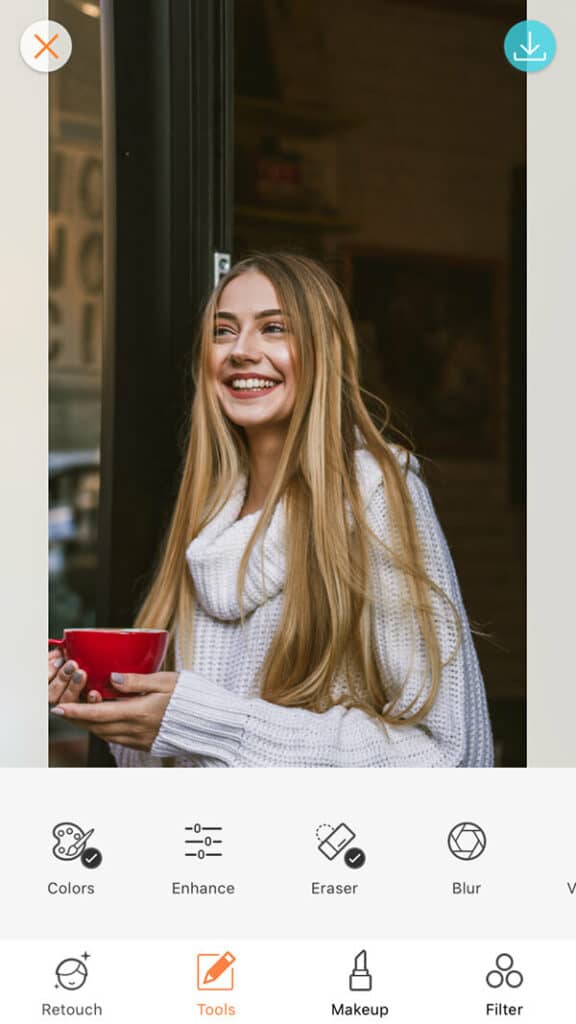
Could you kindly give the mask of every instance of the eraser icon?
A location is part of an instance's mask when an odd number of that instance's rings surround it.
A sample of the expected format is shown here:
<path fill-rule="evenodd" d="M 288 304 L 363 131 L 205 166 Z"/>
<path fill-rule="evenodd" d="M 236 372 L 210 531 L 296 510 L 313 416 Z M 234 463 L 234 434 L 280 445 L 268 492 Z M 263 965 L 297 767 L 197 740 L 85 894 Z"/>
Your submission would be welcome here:
<path fill-rule="evenodd" d="M 323 855 L 332 861 L 355 837 L 355 833 L 345 824 L 341 823 L 329 833 L 329 834 L 320 844 L 318 848 Z"/>

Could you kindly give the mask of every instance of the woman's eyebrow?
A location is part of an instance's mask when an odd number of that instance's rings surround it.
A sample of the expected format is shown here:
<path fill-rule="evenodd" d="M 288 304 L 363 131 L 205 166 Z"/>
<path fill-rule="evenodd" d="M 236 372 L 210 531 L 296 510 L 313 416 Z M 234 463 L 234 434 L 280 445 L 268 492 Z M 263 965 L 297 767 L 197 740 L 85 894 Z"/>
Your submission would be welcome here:
<path fill-rule="evenodd" d="M 282 316 L 283 314 L 280 309 L 268 309 L 270 310 L 265 310 L 259 313 L 255 314 L 255 319 L 260 319 L 272 316 Z"/>
<path fill-rule="evenodd" d="M 215 315 L 217 319 L 220 318 L 230 320 L 236 323 L 239 323 L 238 317 L 234 314 L 230 312 L 224 311 L 217 311 Z"/>
<path fill-rule="evenodd" d="M 280 309 L 268 309 L 254 314 L 254 319 L 257 320 L 273 316 L 282 316 L 284 315 Z M 225 311 L 217 311 L 215 315 L 217 318 L 226 319 L 239 324 L 239 318 L 233 313 Z"/>

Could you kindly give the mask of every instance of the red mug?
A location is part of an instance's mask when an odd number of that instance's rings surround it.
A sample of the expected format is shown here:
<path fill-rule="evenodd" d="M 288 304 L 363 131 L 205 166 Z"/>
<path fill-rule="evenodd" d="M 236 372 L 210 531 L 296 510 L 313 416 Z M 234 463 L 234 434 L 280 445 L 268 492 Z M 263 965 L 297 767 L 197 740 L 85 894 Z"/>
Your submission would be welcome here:
<path fill-rule="evenodd" d="M 87 675 L 86 694 L 91 690 L 97 690 L 104 700 L 115 700 L 122 694 L 112 687 L 109 680 L 112 672 L 142 674 L 150 674 L 158 671 L 164 658 L 168 642 L 168 630 L 146 629 L 66 628 L 60 640 L 48 639 L 49 646 L 60 647 L 66 659 L 74 660 Z"/>

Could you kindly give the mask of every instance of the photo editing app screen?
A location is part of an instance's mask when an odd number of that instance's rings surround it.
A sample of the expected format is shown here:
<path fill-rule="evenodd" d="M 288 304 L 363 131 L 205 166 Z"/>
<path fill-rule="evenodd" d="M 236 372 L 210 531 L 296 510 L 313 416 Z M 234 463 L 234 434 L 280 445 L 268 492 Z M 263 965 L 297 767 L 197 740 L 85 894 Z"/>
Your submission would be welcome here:
<path fill-rule="evenodd" d="M 385 1018 L 401 1024 L 471 1024 L 511 1017 L 538 1024 L 575 1022 L 576 890 L 573 488 L 573 353 L 575 9 L 564 1 L 256 0 L 23 0 L 4 4 L 1 284 L 4 337 L 0 359 L 2 710 L 0 717 L 0 1019 L 16 1024 L 82 1017 L 115 1024 L 239 1019 L 247 1024 L 327 1024 L 332 1020 Z"/>

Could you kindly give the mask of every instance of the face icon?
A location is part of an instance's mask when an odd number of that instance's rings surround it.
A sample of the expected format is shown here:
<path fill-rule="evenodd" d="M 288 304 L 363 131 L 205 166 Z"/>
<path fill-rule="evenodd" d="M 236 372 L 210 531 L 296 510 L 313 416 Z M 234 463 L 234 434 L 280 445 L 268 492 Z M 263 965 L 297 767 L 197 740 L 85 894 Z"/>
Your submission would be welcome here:
<path fill-rule="evenodd" d="M 69 958 L 60 962 L 56 969 L 56 975 L 59 985 L 64 988 L 71 991 L 80 989 L 85 983 L 88 974 L 86 965 L 80 960 L 73 958 Z"/>
<path fill-rule="evenodd" d="M 280 306 L 275 290 L 268 278 L 256 271 L 249 271 L 232 280 L 223 290 L 217 309 L 209 369 L 210 376 L 223 412 L 235 424 L 245 428 L 247 433 L 265 430 L 286 430 L 294 407 L 296 392 L 295 358 L 294 341 L 287 318 Z"/>

